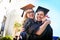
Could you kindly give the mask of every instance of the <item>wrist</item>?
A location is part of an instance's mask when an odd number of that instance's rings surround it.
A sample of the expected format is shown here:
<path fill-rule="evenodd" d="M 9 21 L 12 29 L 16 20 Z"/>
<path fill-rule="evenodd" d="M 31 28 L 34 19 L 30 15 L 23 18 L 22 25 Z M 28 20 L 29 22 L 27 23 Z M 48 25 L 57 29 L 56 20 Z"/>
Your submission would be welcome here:
<path fill-rule="evenodd" d="M 43 23 L 45 24 L 49 24 L 47 20 Z"/>

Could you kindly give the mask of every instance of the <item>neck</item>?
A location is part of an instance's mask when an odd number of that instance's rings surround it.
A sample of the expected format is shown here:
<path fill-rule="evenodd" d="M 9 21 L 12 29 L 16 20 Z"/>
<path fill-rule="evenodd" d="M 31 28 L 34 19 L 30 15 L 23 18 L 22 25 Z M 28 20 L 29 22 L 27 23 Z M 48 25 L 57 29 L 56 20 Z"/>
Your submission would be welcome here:
<path fill-rule="evenodd" d="M 42 22 L 42 20 L 34 20 L 37 22 Z"/>

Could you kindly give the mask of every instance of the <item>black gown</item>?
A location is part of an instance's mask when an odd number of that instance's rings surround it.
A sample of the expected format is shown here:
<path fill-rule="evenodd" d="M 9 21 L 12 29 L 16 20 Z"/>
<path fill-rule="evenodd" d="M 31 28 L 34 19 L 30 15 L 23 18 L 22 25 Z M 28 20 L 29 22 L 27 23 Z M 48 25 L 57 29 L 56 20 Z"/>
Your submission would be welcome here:
<path fill-rule="evenodd" d="M 25 22 L 23 26 L 23 27 L 28 34 L 31 34 L 30 30 L 28 29 L 35 23 L 33 19 L 28 18 Z"/>
<path fill-rule="evenodd" d="M 41 22 L 36 22 L 38 23 L 34 23 L 34 25 L 32 25 L 30 29 L 32 30 L 30 30 L 31 34 L 28 40 L 52 40 L 53 36 L 52 37 L 53 33 L 51 26 L 48 24 L 46 28 L 42 34 L 40 36 L 35 34 L 36 32 L 37 30 L 38 32 L 39 27 L 44 23 Z"/>
<path fill-rule="evenodd" d="M 28 19 L 25 24 L 24 27 L 26 30 L 25 30 L 27 34 L 29 34 L 28 40 L 52 40 L 53 36 L 53 31 L 50 25 L 48 24 L 46 28 L 42 34 L 41 35 L 37 35 L 35 34 L 37 30 L 38 32 L 39 27 L 44 23 L 40 22 L 36 21 L 36 23 L 34 20 Z"/>
<path fill-rule="evenodd" d="M 22 39 L 20 37 L 20 40 L 25 40 L 27 39 L 27 36 L 25 31 L 24 31 L 20 33 L 20 36 L 22 36 Z"/>
<path fill-rule="evenodd" d="M 28 29 L 33 23 L 34 25 L 33 19 L 28 18 L 23 25 L 24 31 L 20 33 L 20 36 L 22 36 L 22 40 L 29 40 L 27 39 L 28 33 Z"/>

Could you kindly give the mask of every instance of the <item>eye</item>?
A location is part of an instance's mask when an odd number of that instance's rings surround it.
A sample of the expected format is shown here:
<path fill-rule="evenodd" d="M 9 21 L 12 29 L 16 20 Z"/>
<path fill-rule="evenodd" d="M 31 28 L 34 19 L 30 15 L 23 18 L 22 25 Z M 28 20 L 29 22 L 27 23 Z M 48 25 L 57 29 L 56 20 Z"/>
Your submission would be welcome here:
<path fill-rule="evenodd" d="M 39 15 L 38 13 L 37 15 Z"/>

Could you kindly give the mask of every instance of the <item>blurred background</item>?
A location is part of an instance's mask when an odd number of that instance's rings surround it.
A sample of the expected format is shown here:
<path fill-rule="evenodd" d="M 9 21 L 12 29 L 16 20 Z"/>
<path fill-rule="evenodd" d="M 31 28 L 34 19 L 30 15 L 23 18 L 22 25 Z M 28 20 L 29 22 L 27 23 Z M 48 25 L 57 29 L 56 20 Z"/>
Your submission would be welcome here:
<path fill-rule="evenodd" d="M 21 10 L 20 8 L 30 3 L 32 4 L 35 5 L 34 11 L 37 9 L 38 6 L 41 6 L 47 8 L 50 10 L 49 13 L 47 15 L 50 17 L 50 20 L 51 20 L 51 27 L 53 28 L 53 36 L 57 36 L 60 37 L 60 0 L 30 0 L 28 1 L 28 0 L 0 0 L 0 31 L 1 31 L 1 29 L 3 27 L 4 30 L 3 31 L 2 33 L 4 37 L 7 34 L 7 35 L 11 35 L 14 36 L 14 33 L 13 32 L 15 32 L 15 33 L 18 32 L 19 33 L 20 32 L 20 29 L 17 28 L 20 28 L 21 25 L 21 22 L 22 22 L 23 18 L 21 17 L 21 14 L 22 14 L 23 10 Z M 14 30 L 16 30 L 14 31 Z M 17 30 L 18 29 L 18 30 Z M 16 34 L 17 35 L 17 34 Z"/>

